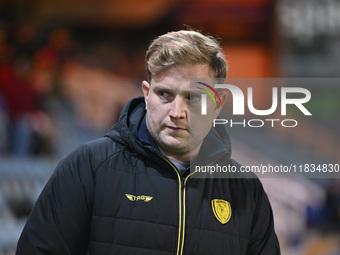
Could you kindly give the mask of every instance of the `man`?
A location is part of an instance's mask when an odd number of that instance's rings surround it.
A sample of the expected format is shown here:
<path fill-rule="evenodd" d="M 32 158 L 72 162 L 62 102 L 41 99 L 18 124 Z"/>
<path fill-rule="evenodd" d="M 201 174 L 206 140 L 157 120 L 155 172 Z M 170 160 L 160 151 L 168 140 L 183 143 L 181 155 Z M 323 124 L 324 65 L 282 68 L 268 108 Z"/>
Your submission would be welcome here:
<path fill-rule="evenodd" d="M 207 158 L 210 154 L 214 161 L 239 167 L 237 163 L 230 158 L 230 146 L 228 136 L 225 130 L 216 131 L 211 128 L 213 119 L 217 117 L 223 105 L 209 101 L 205 117 L 200 112 L 200 97 L 190 92 L 190 78 L 225 78 L 227 66 L 219 45 L 215 39 L 193 31 L 179 31 L 162 35 L 153 41 L 146 54 L 146 66 L 149 80 L 142 83 L 144 97 L 131 100 L 122 111 L 119 122 L 102 138 L 83 145 L 61 161 L 39 198 L 29 218 L 18 243 L 17 254 L 94 254 L 98 255 L 121 254 L 179 254 L 280 254 L 279 246 L 274 230 L 272 211 L 266 195 L 258 178 L 193 178 L 200 174 L 189 171 L 190 160 L 200 163 L 200 158 Z M 223 104 L 226 99 L 226 94 L 220 91 L 219 96 Z M 215 150 L 207 150 L 207 146 Z"/>

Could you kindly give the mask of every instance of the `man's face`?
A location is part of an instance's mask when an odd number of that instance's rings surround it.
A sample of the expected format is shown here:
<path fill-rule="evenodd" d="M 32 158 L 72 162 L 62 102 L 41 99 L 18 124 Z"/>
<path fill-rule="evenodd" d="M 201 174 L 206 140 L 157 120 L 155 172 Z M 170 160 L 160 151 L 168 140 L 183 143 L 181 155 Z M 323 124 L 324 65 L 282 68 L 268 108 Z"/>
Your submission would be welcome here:
<path fill-rule="evenodd" d="M 191 156 L 197 155 L 202 144 L 203 140 L 211 128 L 213 119 L 217 117 L 221 109 L 220 105 L 215 106 L 212 100 L 208 100 L 207 107 L 207 115 L 201 115 L 201 91 L 197 89 L 190 89 L 190 79 L 195 78 L 213 78 L 208 64 L 197 64 L 195 65 L 179 65 L 168 68 L 163 72 L 152 79 L 150 84 L 144 80 L 142 87 L 145 99 L 147 112 L 146 119 L 148 130 L 162 152 L 168 156 L 181 161 L 189 161 Z"/>

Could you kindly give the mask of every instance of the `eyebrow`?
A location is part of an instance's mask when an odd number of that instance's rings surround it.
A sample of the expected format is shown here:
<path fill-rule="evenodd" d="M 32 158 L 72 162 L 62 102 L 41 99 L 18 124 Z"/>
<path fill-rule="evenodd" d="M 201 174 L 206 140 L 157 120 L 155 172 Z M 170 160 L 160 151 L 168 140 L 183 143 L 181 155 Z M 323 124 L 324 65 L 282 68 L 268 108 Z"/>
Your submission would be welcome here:
<path fill-rule="evenodd" d="M 166 92 L 170 92 L 175 93 L 173 92 L 177 90 L 172 89 L 165 85 L 157 85 L 154 89 L 156 92 L 161 90 Z M 195 88 L 191 88 L 188 90 L 182 90 L 181 89 L 180 94 L 201 94 L 201 91 L 199 89 Z"/>

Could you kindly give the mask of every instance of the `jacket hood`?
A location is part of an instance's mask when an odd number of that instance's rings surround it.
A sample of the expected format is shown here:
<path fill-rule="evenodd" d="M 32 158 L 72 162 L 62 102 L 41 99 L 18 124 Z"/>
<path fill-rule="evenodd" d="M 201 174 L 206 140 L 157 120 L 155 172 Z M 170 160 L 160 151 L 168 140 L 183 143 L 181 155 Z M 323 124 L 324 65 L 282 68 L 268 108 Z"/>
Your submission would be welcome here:
<path fill-rule="evenodd" d="M 151 144 L 149 144 L 142 142 L 139 136 L 139 130 L 143 122 L 144 117 L 146 113 L 144 97 L 138 97 L 130 100 L 121 111 L 118 123 L 111 128 L 105 136 L 110 138 L 126 147 L 143 155 L 150 153 L 150 151 L 157 151 L 160 155 L 161 152 Z M 229 158 L 231 154 L 230 138 L 225 128 L 221 125 L 217 125 L 214 129 L 213 127 L 203 142 L 200 153 L 207 155 L 210 157 L 215 157 L 220 153 L 227 154 Z"/>
<path fill-rule="evenodd" d="M 105 137 L 108 137 L 124 146 L 133 150 L 137 149 L 139 153 L 141 148 L 138 148 L 143 146 L 139 138 L 138 131 L 141 124 L 144 116 L 146 112 L 144 98 L 142 97 L 138 97 L 132 99 L 126 104 L 122 110 L 118 121 L 105 135 Z M 143 147 L 143 151 L 145 150 Z"/>

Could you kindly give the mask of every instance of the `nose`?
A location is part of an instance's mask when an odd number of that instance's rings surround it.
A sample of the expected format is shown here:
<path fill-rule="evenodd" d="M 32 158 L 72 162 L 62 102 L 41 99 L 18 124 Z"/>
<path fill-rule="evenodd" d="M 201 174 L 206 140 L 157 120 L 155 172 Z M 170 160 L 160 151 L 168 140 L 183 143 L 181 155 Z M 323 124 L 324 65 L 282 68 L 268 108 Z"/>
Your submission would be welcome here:
<path fill-rule="evenodd" d="M 171 108 L 169 112 L 169 116 L 172 118 L 179 119 L 185 118 L 187 114 L 186 111 L 187 111 L 186 107 L 185 100 L 177 96 L 173 101 L 171 105 Z"/>

